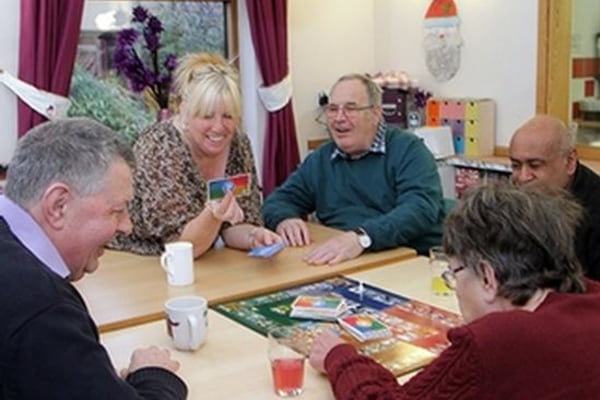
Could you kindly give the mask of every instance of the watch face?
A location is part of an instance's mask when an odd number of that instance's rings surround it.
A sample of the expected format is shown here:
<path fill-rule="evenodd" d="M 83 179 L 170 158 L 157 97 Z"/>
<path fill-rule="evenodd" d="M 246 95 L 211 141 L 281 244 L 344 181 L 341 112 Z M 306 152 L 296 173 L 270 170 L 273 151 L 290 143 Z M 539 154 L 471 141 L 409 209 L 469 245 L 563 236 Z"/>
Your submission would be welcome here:
<path fill-rule="evenodd" d="M 360 245 L 364 248 L 366 248 L 370 247 L 372 243 L 371 239 L 368 235 L 363 233 L 364 234 L 359 234 L 359 241 Z"/>
<path fill-rule="evenodd" d="M 360 228 L 357 228 L 353 231 L 357 234 L 359 243 L 362 248 L 365 249 L 369 248 L 372 244 L 372 241 L 364 229 Z"/>

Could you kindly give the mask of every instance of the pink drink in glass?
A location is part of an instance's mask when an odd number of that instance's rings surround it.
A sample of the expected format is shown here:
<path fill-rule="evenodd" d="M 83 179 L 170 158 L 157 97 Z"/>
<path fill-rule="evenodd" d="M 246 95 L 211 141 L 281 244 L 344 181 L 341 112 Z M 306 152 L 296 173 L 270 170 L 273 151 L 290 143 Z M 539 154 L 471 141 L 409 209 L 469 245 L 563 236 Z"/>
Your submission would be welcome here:
<path fill-rule="evenodd" d="M 285 359 L 276 359 L 271 361 L 272 372 L 273 376 L 275 392 L 280 396 L 285 397 L 289 397 L 296 396 L 302 393 L 304 373 L 304 358 L 287 358 Z"/>

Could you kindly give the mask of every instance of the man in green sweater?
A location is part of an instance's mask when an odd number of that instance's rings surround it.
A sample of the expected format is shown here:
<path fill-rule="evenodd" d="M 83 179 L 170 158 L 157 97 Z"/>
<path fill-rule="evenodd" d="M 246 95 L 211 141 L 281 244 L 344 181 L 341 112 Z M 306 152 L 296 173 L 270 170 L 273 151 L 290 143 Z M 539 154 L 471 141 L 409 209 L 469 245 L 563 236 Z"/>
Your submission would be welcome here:
<path fill-rule="evenodd" d="M 375 251 L 401 246 L 411 246 L 424 255 L 429 247 L 440 243 L 444 213 L 442 190 L 434 158 L 421 140 L 411 133 L 386 125 L 382 117 L 382 96 L 380 87 L 364 75 L 350 74 L 342 77 L 333 85 L 325 112 L 329 131 L 333 140 L 311 153 L 294 173 L 266 199 L 262 211 L 266 227 L 277 231 L 289 246 L 305 246 L 312 242 L 304 217 L 313 212 L 322 224 L 345 231 L 313 249 L 305 255 L 305 261 L 312 265 L 333 264 L 357 257 L 365 251 Z"/>

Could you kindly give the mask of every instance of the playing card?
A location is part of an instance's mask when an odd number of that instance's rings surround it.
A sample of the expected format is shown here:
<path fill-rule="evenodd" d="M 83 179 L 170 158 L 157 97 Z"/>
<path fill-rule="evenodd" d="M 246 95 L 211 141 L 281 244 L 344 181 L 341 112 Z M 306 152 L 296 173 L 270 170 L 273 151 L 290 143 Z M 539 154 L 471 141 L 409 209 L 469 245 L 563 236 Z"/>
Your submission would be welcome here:
<path fill-rule="evenodd" d="M 279 242 L 269 246 L 261 246 L 253 248 L 248 254 L 249 256 L 265 258 L 268 258 L 273 256 L 284 248 L 285 244 L 283 242 Z"/>
<path fill-rule="evenodd" d="M 218 200 L 224 198 L 227 192 L 232 191 L 236 197 L 246 194 L 250 192 L 251 179 L 251 175 L 247 173 L 240 174 L 228 177 L 213 179 L 208 181 L 208 200 Z"/>

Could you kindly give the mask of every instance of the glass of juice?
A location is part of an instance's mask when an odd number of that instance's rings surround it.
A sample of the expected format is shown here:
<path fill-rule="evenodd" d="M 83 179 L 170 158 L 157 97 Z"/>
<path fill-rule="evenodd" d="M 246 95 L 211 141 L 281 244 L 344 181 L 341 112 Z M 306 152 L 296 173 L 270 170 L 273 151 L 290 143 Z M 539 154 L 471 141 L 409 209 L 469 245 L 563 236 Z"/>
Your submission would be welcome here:
<path fill-rule="evenodd" d="M 442 276 L 443 272 L 447 270 L 449 263 L 448 257 L 444 252 L 442 246 L 434 246 L 429 249 L 429 263 L 431 271 L 431 283 L 432 293 L 436 295 L 448 295 L 452 294 L 452 290 L 444 283 Z"/>
<path fill-rule="evenodd" d="M 298 339 L 297 331 L 292 327 L 277 327 L 268 331 L 268 355 L 270 362 L 273 378 L 274 390 L 277 395 L 283 397 L 292 397 L 300 395 L 303 389 L 305 356 L 294 349 L 295 348 L 294 341 Z"/>

